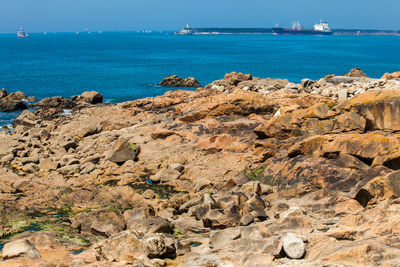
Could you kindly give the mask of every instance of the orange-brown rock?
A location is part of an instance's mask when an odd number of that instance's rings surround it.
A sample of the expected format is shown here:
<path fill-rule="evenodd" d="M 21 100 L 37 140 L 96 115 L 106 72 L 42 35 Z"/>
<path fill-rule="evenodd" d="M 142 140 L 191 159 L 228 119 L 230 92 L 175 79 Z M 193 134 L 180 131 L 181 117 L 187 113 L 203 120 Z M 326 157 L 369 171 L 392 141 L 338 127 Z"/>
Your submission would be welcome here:
<path fill-rule="evenodd" d="M 346 76 L 351 77 L 369 77 L 359 68 L 354 68 L 350 70 L 348 74 L 344 75 Z"/>
<path fill-rule="evenodd" d="M 362 116 L 367 120 L 367 127 L 369 130 L 380 129 L 378 130 L 396 131 L 400 130 L 400 88 L 395 90 L 383 90 L 385 91 L 371 90 L 359 95 L 348 101 L 347 107 L 350 109 L 353 108 L 359 111 Z"/>
<path fill-rule="evenodd" d="M 187 123 L 197 121 L 207 117 L 214 117 L 228 115 L 237 115 L 246 116 L 255 113 L 271 113 L 274 109 L 274 105 L 269 100 L 262 97 L 258 94 L 253 92 L 248 92 L 240 90 L 237 90 L 230 94 L 222 94 L 222 93 L 199 99 L 196 99 L 187 105 L 179 107 L 177 111 L 180 115 L 180 120 Z"/>
<path fill-rule="evenodd" d="M 400 79 L 400 72 L 395 72 L 393 73 L 386 73 L 380 78 L 383 79 L 388 79 L 386 80 L 395 79 Z"/>

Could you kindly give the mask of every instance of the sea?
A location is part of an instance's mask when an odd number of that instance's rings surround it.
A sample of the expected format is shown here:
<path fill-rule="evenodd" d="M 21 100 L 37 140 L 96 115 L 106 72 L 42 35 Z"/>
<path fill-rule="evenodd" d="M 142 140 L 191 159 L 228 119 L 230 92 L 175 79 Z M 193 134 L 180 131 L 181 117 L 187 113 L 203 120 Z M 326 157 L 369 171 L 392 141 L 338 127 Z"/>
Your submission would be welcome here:
<path fill-rule="evenodd" d="M 225 74 L 233 71 L 247 73 L 257 77 L 285 78 L 298 84 L 302 78 L 319 79 L 328 74 L 342 75 L 354 67 L 359 67 L 370 77 L 379 78 L 386 72 L 400 71 L 400 36 L 361 36 L 353 35 L 307 36 L 241 35 L 174 35 L 170 32 L 97 32 L 93 33 L 83 32 L 80 33 L 40 33 L 32 34 L 27 38 L 17 38 L 15 34 L 0 34 L 0 88 L 6 88 L 7 92 L 22 91 L 29 96 L 35 96 L 39 99 L 52 96 L 72 97 L 88 90 L 94 90 L 102 93 L 106 102 L 119 102 L 160 95 L 171 89 L 157 85 L 164 77 L 174 74 L 183 77 L 193 76 L 203 85 L 222 78 Z M 0 113 L 0 126 L 9 125 L 21 112 Z"/>

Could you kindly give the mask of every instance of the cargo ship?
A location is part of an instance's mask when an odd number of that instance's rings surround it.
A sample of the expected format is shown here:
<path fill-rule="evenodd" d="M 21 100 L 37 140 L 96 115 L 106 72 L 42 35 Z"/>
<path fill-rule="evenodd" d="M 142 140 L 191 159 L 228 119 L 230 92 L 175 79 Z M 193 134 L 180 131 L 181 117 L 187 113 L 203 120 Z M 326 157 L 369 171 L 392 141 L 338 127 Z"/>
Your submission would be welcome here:
<path fill-rule="evenodd" d="M 22 37 L 20 38 L 28 37 L 28 34 L 24 31 L 22 27 L 21 26 L 17 33 L 17 37 Z"/>
<path fill-rule="evenodd" d="M 321 21 L 321 22 L 314 25 L 314 28 L 310 29 L 302 27 L 299 22 L 293 22 L 292 24 L 292 28 L 282 28 L 275 25 L 272 29 L 274 35 L 331 35 L 334 33 L 333 32 L 329 27 L 328 23 L 324 22 Z"/>

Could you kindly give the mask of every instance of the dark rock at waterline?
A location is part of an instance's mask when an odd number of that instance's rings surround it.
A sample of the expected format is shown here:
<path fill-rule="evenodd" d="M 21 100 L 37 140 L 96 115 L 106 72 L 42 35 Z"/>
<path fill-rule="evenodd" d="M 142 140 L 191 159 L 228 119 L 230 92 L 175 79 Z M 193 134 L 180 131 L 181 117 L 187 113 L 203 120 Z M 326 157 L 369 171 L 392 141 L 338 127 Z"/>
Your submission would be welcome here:
<path fill-rule="evenodd" d="M 8 95 L 7 91 L 3 88 L 4 89 L 0 89 L 0 99 L 6 97 Z"/>
<path fill-rule="evenodd" d="M 78 104 L 74 101 L 63 97 L 58 96 L 54 97 L 49 97 L 45 98 L 37 103 L 32 104 L 31 107 L 37 107 L 38 109 L 34 114 L 43 119 L 53 119 L 59 116 L 59 114 L 64 112 L 63 111 L 66 109 L 71 109 L 73 108 Z"/>
<path fill-rule="evenodd" d="M 6 90 L 1 88 L 0 93 L 0 111 L 3 112 L 9 112 L 17 110 L 23 110 L 28 108 L 28 102 L 33 102 L 37 100 L 37 98 L 35 97 L 29 97 L 24 93 L 20 91 L 15 92 L 8 94 Z"/>
<path fill-rule="evenodd" d="M 27 95 L 24 93 L 20 91 L 16 91 L 18 92 L 14 92 L 6 95 L 2 100 L 3 101 L 20 101 L 27 98 Z"/>
<path fill-rule="evenodd" d="M 0 111 L 3 112 L 9 112 L 18 110 L 22 110 L 27 109 L 27 106 L 24 101 L 1 101 L 0 104 Z"/>
<path fill-rule="evenodd" d="M 57 96 L 55 97 L 49 97 L 45 98 L 37 103 L 31 105 L 32 107 L 47 108 L 55 108 L 70 109 L 76 106 L 76 103 L 72 100 L 63 97 Z"/>
<path fill-rule="evenodd" d="M 163 79 L 163 80 L 159 85 L 170 87 L 201 87 L 201 85 L 196 79 L 192 77 L 184 78 L 184 79 L 179 77 L 176 75 L 172 75 Z"/>

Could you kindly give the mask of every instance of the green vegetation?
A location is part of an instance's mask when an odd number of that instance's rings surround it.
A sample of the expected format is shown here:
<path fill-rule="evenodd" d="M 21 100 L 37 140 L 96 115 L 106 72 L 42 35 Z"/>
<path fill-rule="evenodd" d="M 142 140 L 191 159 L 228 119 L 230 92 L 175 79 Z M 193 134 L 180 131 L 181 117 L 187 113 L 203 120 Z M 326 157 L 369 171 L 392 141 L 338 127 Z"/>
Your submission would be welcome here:
<path fill-rule="evenodd" d="M 173 186 L 167 185 L 158 184 L 140 183 L 128 183 L 130 184 L 126 184 L 129 186 L 137 192 L 137 193 L 142 194 L 147 190 L 150 189 L 161 199 L 167 199 L 171 197 L 172 195 L 180 193 L 188 193 L 184 191 L 179 191 L 175 190 Z"/>
<path fill-rule="evenodd" d="M 173 232 L 172 236 L 179 240 L 183 238 L 183 235 L 184 231 L 182 229 L 176 228 L 173 230 Z"/>
<path fill-rule="evenodd" d="M 61 192 L 61 194 L 69 194 L 73 192 L 72 188 L 68 187 L 66 189 Z"/>
<path fill-rule="evenodd" d="M 243 173 L 250 181 L 257 180 L 262 177 L 263 172 L 266 167 L 264 166 L 262 166 L 252 170 L 248 169 L 245 169 L 243 172 Z"/>
<path fill-rule="evenodd" d="M 135 144 L 129 143 L 129 147 L 133 150 L 136 150 L 137 148 L 137 146 Z"/>

